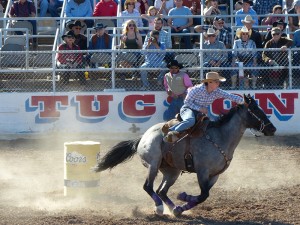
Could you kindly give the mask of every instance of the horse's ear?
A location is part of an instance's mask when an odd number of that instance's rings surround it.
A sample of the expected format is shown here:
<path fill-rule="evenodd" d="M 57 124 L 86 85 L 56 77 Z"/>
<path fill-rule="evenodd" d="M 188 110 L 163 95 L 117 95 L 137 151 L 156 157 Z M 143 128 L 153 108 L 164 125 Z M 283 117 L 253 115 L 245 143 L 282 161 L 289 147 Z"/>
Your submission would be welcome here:
<path fill-rule="evenodd" d="M 251 96 L 250 95 L 246 96 L 244 93 L 244 100 L 246 104 L 249 104 L 251 100 L 250 101 L 249 96 L 251 99 Z"/>

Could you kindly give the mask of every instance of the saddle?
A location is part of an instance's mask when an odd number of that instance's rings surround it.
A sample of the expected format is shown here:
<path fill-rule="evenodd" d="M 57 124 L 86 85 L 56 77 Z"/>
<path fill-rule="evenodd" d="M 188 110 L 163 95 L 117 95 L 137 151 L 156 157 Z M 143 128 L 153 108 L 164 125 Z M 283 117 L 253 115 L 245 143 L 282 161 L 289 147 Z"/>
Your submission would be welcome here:
<path fill-rule="evenodd" d="M 204 114 L 199 113 L 197 116 L 195 125 L 192 127 L 186 130 L 187 131 L 180 132 L 179 136 L 179 140 L 185 136 L 195 137 L 199 137 L 203 136 L 210 121 L 208 117 Z M 165 135 L 169 132 L 169 128 L 181 122 L 182 120 L 180 114 L 176 114 L 175 118 L 165 123 L 162 128 L 161 128 L 164 135 Z"/>
<path fill-rule="evenodd" d="M 180 139 L 176 141 L 168 151 L 164 152 L 163 151 L 163 156 L 162 167 L 167 166 L 169 166 L 174 167 L 173 158 L 173 154 L 172 150 L 176 143 L 177 143 L 183 139 L 187 140 L 186 141 L 186 146 L 184 156 L 185 166 L 187 171 L 190 172 L 195 172 L 193 161 L 193 156 L 191 152 L 190 151 L 190 138 L 185 138 L 188 137 L 201 137 L 204 135 L 208 125 L 210 121 L 208 117 L 204 114 L 199 113 L 197 116 L 195 125 L 187 130 L 183 132 L 181 132 L 178 137 Z M 165 123 L 162 128 L 162 132 L 166 135 L 169 131 L 169 128 L 182 121 L 180 114 L 176 114 L 175 119 L 173 119 Z"/>

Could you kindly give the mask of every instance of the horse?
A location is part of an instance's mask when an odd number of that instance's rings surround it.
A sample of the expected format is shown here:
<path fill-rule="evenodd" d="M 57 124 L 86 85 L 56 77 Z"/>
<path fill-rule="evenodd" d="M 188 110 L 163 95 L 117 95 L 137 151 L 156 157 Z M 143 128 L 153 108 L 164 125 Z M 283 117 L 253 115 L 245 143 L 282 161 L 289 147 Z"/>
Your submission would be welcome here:
<path fill-rule="evenodd" d="M 197 137 L 188 136 L 180 140 L 175 144 L 163 142 L 163 134 L 161 130 L 164 123 L 157 124 L 149 128 L 142 137 L 130 140 L 120 142 L 109 150 L 101 159 L 93 169 L 98 172 L 113 168 L 121 163 L 130 160 L 137 152 L 140 157 L 143 165 L 148 168 L 147 178 L 143 186 L 143 188 L 153 200 L 155 204 L 155 213 L 162 216 L 164 209 L 164 202 L 175 217 L 180 216 L 183 212 L 188 210 L 205 201 L 209 196 L 209 191 L 217 181 L 220 174 L 228 168 L 233 157 L 234 152 L 247 128 L 253 129 L 262 133 L 266 136 L 273 136 L 277 130 L 253 98 L 248 93 L 248 96 L 244 95 L 244 104 L 234 106 L 228 112 L 216 121 L 211 121 L 209 125 L 206 129 L 204 135 Z M 175 205 L 167 194 L 170 187 L 174 184 L 181 173 L 186 170 L 184 158 L 184 154 L 187 143 L 184 139 L 189 139 L 189 147 L 193 157 L 194 172 L 196 173 L 201 192 L 200 195 L 193 196 L 183 192 L 178 194 L 177 199 L 183 201 L 184 205 Z M 155 193 L 153 189 L 154 182 L 159 170 L 163 176 L 161 182 Z M 172 165 L 167 163 L 163 154 L 167 152 L 171 152 L 173 157 L 173 161 Z"/>

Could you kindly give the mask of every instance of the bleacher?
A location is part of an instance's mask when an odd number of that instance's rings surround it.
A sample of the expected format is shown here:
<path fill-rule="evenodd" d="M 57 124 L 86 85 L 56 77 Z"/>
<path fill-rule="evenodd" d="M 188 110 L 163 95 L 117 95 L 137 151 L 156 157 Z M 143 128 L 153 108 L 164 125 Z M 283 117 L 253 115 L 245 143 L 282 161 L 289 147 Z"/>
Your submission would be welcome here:
<path fill-rule="evenodd" d="M 148 77 L 153 91 L 160 91 L 164 90 L 163 85 L 157 85 L 157 68 L 145 68 L 141 69 L 140 66 L 143 62 L 142 56 L 133 68 L 125 68 L 120 66 L 122 53 L 127 52 L 126 56 L 128 61 L 133 60 L 132 53 L 143 53 L 144 50 L 127 50 L 118 48 L 119 44 L 122 27 L 115 27 L 110 23 L 111 19 L 117 19 L 119 18 L 104 17 L 102 18 L 88 17 L 84 19 L 94 19 L 96 23 L 102 22 L 108 25 L 107 30 L 112 30 L 113 42 L 113 50 L 79 51 L 86 54 L 89 53 L 94 53 L 92 60 L 97 66 L 93 68 L 86 66 L 78 71 L 84 74 L 88 83 L 84 86 L 79 85 L 76 78 L 71 76 L 71 81 L 69 85 L 65 86 L 59 84 L 61 73 L 67 71 L 56 68 L 56 61 L 57 47 L 62 41 L 61 37 L 66 31 L 66 21 L 71 18 L 66 18 L 64 14 L 65 2 L 60 10 L 61 14 L 61 18 L 43 17 L 34 17 L 37 22 L 37 35 L 32 35 L 32 28 L 26 18 L 17 18 L 21 20 L 16 22 L 16 18 L 8 18 L 8 11 L 12 3 L 10 0 L 1 20 L 0 39 L 1 43 L 0 60 L 1 75 L 0 86 L 2 92 L 8 92 L 15 91 L 19 92 L 38 91 L 103 91 L 109 89 L 132 91 L 138 91 L 141 84 L 139 72 L 143 69 L 151 72 Z M 203 35 L 198 33 L 191 29 L 191 33 L 185 35 L 200 37 L 199 42 L 194 42 L 194 49 L 186 49 L 182 40 L 182 34 L 170 35 L 179 37 L 174 44 L 172 49 L 166 49 L 167 52 L 184 65 L 184 69 L 190 76 L 195 84 L 200 82 L 203 78 L 207 68 L 203 68 L 203 61 L 202 56 L 204 51 L 200 47 L 203 40 Z M 276 70 L 281 69 L 287 69 L 289 72 L 289 77 L 284 87 L 275 86 L 276 84 L 266 87 L 264 79 L 274 68 L 263 65 L 253 68 L 247 68 L 247 72 L 257 68 L 260 72 L 256 89 L 299 88 L 300 78 L 295 74 L 298 74 L 299 66 L 294 66 L 292 62 L 293 55 L 298 52 L 298 49 L 289 49 L 288 52 L 290 59 L 288 67 L 277 67 Z M 238 27 L 234 26 L 234 16 L 230 15 L 221 15 L 227 20 L 227 26 L 231 28 L 234 33 Z M 210 68 L 215 71 L 230 73 L 237 68 L 228 67 L 224 68 Z M 260 26 L 255 28 L 260 31 L 261 35 L 265 35 L 270 26 Z M 88 39 L 95 30 L 89 28 L 84 31 Z M 14 35 L 15 30 L 23 31 L 25 35 Z M 230 89 L 230 81 L 224 84 L 223 89 Z M 32 44 L 32 38 L 37 38 L 37 47 Z M 135 80 L 131 79 L 134 74 L 139 79 Z M 286 32 L 288 35 L 292 34 L 287 27 Z M 201 15 L 192 17 L 204 18 Z M 228 48 L 225 53 L 232 52 Z M 105 54 L 101 53 L 109 53 L 109 57 Z M 76 70 L 70 69 L 70 73 Z M 286 20 L 289 15 L 285 14 Z M 119 11 L 122 9 L 119 4 Z M 257 51 L 262 52 L 263 48 Z M 39 10 L 37 6 L 37 16 Z M 233 10 L 233 6 L 229 7 Z M 232 43 L 234 36 L 232 35 Z"/>

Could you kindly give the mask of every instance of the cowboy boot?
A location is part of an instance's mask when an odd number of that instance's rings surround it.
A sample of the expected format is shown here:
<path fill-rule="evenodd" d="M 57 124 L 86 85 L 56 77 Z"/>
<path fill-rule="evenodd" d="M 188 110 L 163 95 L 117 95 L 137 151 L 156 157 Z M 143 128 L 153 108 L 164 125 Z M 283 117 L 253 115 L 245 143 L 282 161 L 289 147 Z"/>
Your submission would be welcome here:
<path fill-rule="evenodd" d="M 231 80 L 232 86 L 231 84 L 231 89 L 235 89 L 236 87 L 237 79 L 237 75 L 233 75 L 232 77 L 231 75 Z"/>

